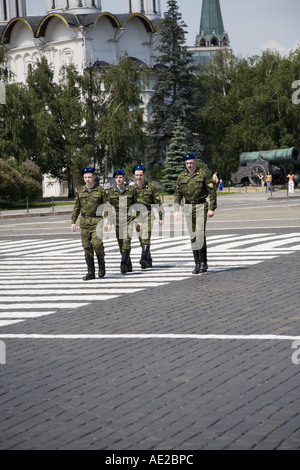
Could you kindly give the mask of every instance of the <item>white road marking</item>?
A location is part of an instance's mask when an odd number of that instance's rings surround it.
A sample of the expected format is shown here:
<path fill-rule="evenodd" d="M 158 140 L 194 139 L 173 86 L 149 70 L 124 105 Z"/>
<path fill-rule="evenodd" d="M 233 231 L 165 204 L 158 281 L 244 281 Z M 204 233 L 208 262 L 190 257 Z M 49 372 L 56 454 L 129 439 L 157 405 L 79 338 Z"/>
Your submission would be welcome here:
<path fill-rule="evenodd" d="M 0 334 L 0 339 L 46 339 L 44 340 L 52 339 L 57 340 L 61 339 L 68 340 L 83 340 L 90 339 L 88 340 L 122 339 L 127 340 L 140 339 L 144 340 L 151 339 L 174 339 L 181 340 L 179 339 L 200 340 L 246 340 L 267 341 L 271 340 L 280 341 L 296 341 L 300 340 L 300 336 L 282 335 L 275 335 L 269 334 L 261 335 L 257 334 L 241 335 L 208 334 L 132 334 L 60 334 L 56 335 L 52 334 Z"/>
<path fill-rule="evenodd" d="M 87 283 L 81 281 L 86 269 L 80 240 L 61 238 L 46 240 L 37 239 L 13 241 L 6 240 L 1 241 L 0 252 L 0 327 L 11 325 L 29 318 L 37 318 L 53 314 L 62 309 L 77 309 L 88 305 L 93 301 L 113 300 L 121 295 L 139 292 L 149 288 L 155 288 L 177 281 L 183 281 L 191 278 L 194 264 L 189 237 L 176 236 L 169 238 L 153 237 L 151 251 L 154 261 L 154 268 L 143 271 L 139 268 L 140 248 L 138 240 L 133 240 L 131 256 L 135 271 L 124 276 L 119 273 L 120 256 L 115 239 L 104 240 L 106 253 L 107 275 L 103 280 L 96 279 Z M 234 234 L 214 235 L 208 238 L 209 273 L 244 267 L 249 267 L 285 254 L 291 254 L 299 248 L 300 233 L 279 235 L 272 233 L 246 235 Z M 213 338 L 206 335 L 195 335 L 199 338 Z"/>

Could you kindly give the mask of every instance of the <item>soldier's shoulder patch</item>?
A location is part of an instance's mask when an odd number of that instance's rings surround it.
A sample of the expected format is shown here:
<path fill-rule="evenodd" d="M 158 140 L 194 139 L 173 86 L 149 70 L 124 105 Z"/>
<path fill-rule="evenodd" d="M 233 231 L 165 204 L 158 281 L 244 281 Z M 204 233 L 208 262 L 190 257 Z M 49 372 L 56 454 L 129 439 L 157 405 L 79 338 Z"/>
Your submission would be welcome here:
<path fill-rule="evenodd" d="M 213 183 L 209 183 L 208 186 L 209 188 L 213 189 L 214 187 Z"/>

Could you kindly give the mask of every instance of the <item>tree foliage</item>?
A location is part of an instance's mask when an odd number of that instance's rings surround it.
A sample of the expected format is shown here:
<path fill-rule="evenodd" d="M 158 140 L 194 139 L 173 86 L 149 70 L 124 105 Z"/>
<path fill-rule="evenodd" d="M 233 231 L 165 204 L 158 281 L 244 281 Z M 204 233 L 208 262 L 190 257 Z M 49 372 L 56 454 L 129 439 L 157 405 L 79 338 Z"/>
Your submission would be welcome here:
<path fill-rule="evenodd" d="M 219 171 L 225 179 L 229 179 L 232 172 L 236 170 L 239 164 L 239 157 L 242 152 L 286 148 L 299 145 L 300 125 L 300 106 L 295 105 L 292 100 L 292 83 L 300 77 L 300 48 L 288 56 L 283 58 L 277 53 L 269 51 L 263 52 L 262 56 L 256 56 L 248 58 L 239 58 L 224 52 L 219 53 L 209 67 L 199 73 L 197 77 L 197 85 L 200 98 L 198 105 L 199 109 L 198 115 L 201 138 L 204 148 L 204 158 L 210 167 Z"/>
<path fill-rule="evenodd" d="M 93 164 L 103 170 L 103 160 L 110 165 L 118 166 L 144 156 L 146 136 L 144 130 L 142 92 L 142 84 L 146 82 L 146 72 L 138 69 L 128 57 L 124 55 L 117 64 L 106 70 L 88 69 L 83 76 L 78 73 L 74 66 L 62 67 L 58 81 L 54 79 L 54 74 L 46 59 L 42 58 L 29 73 L 26 85 L 18 84 L 7 85 L 7 104 L 0 107 L 0 156 L 4 159 L 20 164 L 24 161 L 30 160 L 36 163 L 43 173 L 68 181 L 69 189 L 69 196 L 73 196 L 73 175 L 80 175 L 81 167 Z"/>
<path fill-rule="evenodd" d="M 109 155 L 110 164 L 114 167 L 122 167 L 136 159 L 140 160 L 144 160 L 146 143 L 145 128 L 143 117 L 144 111 L 142 97 L 143 87 L 147 82 L 148 73 L 147 71 L 137 67 L 131 59 L 126 55 L 121 57 L 115 66 L 105 69 L 100 76 L 101 83 L 101 87 L 104 91 L 101 113 L 97 117 L 96 130 L 97 128 L 97 139 L 103 151 Z"/>
<path fill-rule="evenodd" d="M 187 137 L 185 129 L 178 118 L 173 132 L 173 136 L 170 141 L 167 151 L 164 170 L 164 177 L 162 180 L 162 184 L 166 192 L 171 193 L 175 192 L 177 178 L 179 173 L 184 170 L 184 165 L 182 161 L 182 157 L 189 151 L 187 144 Z"/>
<path fill-rule="evenodd" d="M 73 174 L 76 169 L 76 163 L 80 160 L 83 135 L 82 119 L 83 115 L 83 107 L 81 97 L 81 79 L 75 68 L 71 66 L 62 69 L 59 83 L 55 83 L 53 73 L 46 60 L 42 59 L 31 73 L 28 79 L 28 86 L 29 94 L 32 98 L 32 112 L 37 131 L 37 138 L 34 155 L 34 160 L 44 173 L 49 173 L 54 177 L 68 181 L 69 187 L 69 196 L 73 194 L 72 182 Z"/>
<path fill-rule="evenodd" d="M 179 10 L 176 0 L 168 0 L 168 10 L 165 14 L 161 35 L 161 43 L 157 50 L 155 73 L 155 82 L 150 103 L 152 110 L 151 121 L 149 125 L 150 141 L 147 157 L 148 161 L 155 164 L 159 164 L 164 161 L 169 142 L 173 135 L 174 128 L 178 119 L 186 129 L 188 139 L 187 144 L 192 145 L 196 122 L 196 109 L 194 99 L 194 81 L 192 57 L 185 44 L 186 25 L 182 20 L 182 16 Z"/>
<path fill-rule="evenodd" d="M 23 162 L 20 164 L 13 160 L 8 160 L 0 159 L 0 200 L 5 201 L 21 201 L 28 197 L 30 200 L 34 200 L 42 195 L 42 183 L 41 185 L 42 178 L 38 167 L 33 162 L 27 161 Z"/>

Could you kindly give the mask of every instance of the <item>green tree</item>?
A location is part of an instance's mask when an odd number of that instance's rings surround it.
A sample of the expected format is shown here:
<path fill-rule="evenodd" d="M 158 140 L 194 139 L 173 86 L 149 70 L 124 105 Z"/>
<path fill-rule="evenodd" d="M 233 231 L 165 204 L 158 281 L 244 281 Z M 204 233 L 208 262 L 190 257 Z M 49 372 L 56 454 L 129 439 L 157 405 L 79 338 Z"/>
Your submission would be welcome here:
<path fill-rule="evenodd" d="M 98 142 L 102 150 L 103 156 L 106 152 L 109 157 L 109 163 L 114 167 L 122 167 L 135 160 L 144 160 L 146 141 L 145 126 L 143 117 L 144 113 L 142 97 L 143 87 L 147 82 L 148 78 L 148 72 L 142 68 L 138 68 L 130 58 L 125 55 L 119 59 L 117 64 L 104 70 L 101 75 L 102 84 L 105 91 L 101 114 L 98 117 L 96 125 L 98 138 Z"/>
<path fill-rule="evenodd" d="M 0 159 L 0 200 L 5 201 L 20 201 L 27 197 L 31 200 L 34 200 L 42 194 L 42 183 L 41 185 L 42 178 L 38 167 L 33 162 L 27 161 L 19 164 L 13 159 L 8 160 Z"/>
<path fill-rule="evenodd" d="M 81 90 L 81 78 L 73 66 L 62 68 L 59 83 L 55 83 L 53 73 L 46 60 L 42 59 L 31 73 L 28 79 L 28 87 L 32 97 L 33 117 L 38 130 L 34 158 L 43 172 L 48 173 L 57 178 L 68 181 L 69 197 L 73 197 L 73 174 L 87 157 L 81 153 L 81 147 L 84 129 L 82 125 L 83 115 L 83 110 Z"/>
<path fill-rule="evenodd" d="M 196 131 L 196 109 L 194 99 L 194 80 L 192 55 L 188 52 L 185 42 L 186 26 L 182 19 L 176 0 L 168 0 L 168 8 L 163 23 L 161 37 L 161 43 L 157 50 L 155 73 L 155 83 L 153 89 L 153 93 L 150 102 L 152 109 L 151 121 L 149 125 L 150 143 L 147 155 L 147 160 L 152 164 L 159 164 L 164 161 L 166 154 L 166 150 L 173 133 L 175 125 L 178 119 L 190 132 L 188 137 L 190 145 L 193 146 L 193 138 Z"/>
<path fill-rule="evenodd" d="M 0 156 L 5 159 L 14 158 L 18 163 L 30 159 L 34 156 L 34 144 L 36 140 L 37 130 L 32 116 L 31 105 L 31 101 L 25 86 L 20 84 L 6 84 L 6 103 L 0 106 Z"/>
<path fill-rule="evenodd" d="M 210 167 L 217 168 L 222 175 L 223 179 L 229 179 L 232 172 L 236 170 L 239 164 L 239 157 L 242 152 L 275 149 L 299 145 L 300 119 L 300 107 L 293 104 L 292 99 L 292 84 L 300 75 L 300 53 L 297 49 L 290 56 L 282 58 L 278 53 L 267 51 L 260 56 L 246 58 L 239 58 L 220 52 L 207 69 L 199 73 L 197 82 L 199 103 L 199 124 L 201 139 L 204 146 L 204 159 Z"/>
<path fill-rule="evenodd" d="M 162 180 L 162 184 L 166 192 L 171 193 L 175 192 L 177 178 L 179 173 L 184 170 L 184 165 L 182 161 L 182 156 L 189 152 L 189 148 L 187 144 L 187 134 L 186 130 L 182 125 L 179 119 L 178 119 L 175 125 L 173 136 L 170 141 L 167 151 L 164 170 L 164 177 Z"/>

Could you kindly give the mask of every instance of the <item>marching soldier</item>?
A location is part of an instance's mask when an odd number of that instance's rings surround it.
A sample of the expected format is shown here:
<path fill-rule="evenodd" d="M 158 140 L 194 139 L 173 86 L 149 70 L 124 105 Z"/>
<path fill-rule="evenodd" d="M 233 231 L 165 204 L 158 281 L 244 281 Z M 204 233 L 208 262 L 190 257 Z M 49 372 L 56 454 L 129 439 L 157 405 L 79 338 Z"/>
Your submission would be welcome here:
<path fill-rule="evenodd" d="M 164 211 L 160 197 L 154 184 L 147 182 L 145 178 L 146 168 L 141 164 L 133 166 L 132 172 L 136 178 L 136 182 L 134 186 L 137 192 L 137 202 L 145 206 L 146 210 L 140 212 L 140 222 L 137 227 L 139 234 L 139 238 L 142 251 L 140 262 L 142 269 L 152 267 L 152 260 L 150 252 L 151 236 L 154 218 L 154 215 L 152 205 L 159 205 L 159 225 L 163 224 Z"/>
<path fill-rule="evenodd" d="M 195 262 L 195 267 L 193 274 L 205 273 L 208 269 L 207 260 L 206 231 L 206 226 L 207 218 L 213 217 L 217 204 L 217 197 L 216 190 L 212 181 L 212 174 L 204 164 L 197 168 L 196 154 L 192 153 L 188 153 L 183 157 L 183 161 L 186 167 L 186 171 L 181 172 L 178 176 L 174 199 L 175 209 L 174 218 L 179 221 L 179 206 L 182 200 L 185 199 L 185 206 L 184 210 L 191 241 Z M 210 203 L 208 206 L 206 199 L 209 195 Z"/>
<path fill-rule="evenodd" d="M 99 272 L 98 274 L 100 279 L 104 277 L 106 273 L 105 271 L 104 248 L 102 240 L 97 235 L 97 227 L 100 221 L 103 221 L 103 217 L 98 217 L 96 213 L 99 206 L 107 203 L 107 196 L 105 190 L 96 183 L 95 168 L 91 167 L 82 168 L 82 174 L 85 184 L 85 185 L 78 189 L 72 216 L 72 224 L 71 228 L 72 232 L 76 232 L 76 222 L 81 212 L 80 224 L 82 244 L 88 269 L 88 273 L 84 276 L 83 280 L 87 281 L 95 279 L 95 275 L 94 252 L 95 252 L 98 260 L 99 268 Z"/>
<path fill-rule="evenodd" d="M 108 203 L 114 207 L 116 211 L 116 235 L 121 255 L 121 263 L 120 267 L 122 275 L 132 271 L 132 265 L 130 257 L 132 232 L 133 231 L 132 222 L 137 216 L 129 215 L 128 211 L 131 206 L 137 203 L 137 194 L 135 188 L 132 186 L 126 186 L 125 183 L 126 178 L 124 170 L 116 170 L 113 175 L 118 185 L 108 190 Z M 111 231 L 112 221 L 111 213 L 108 217 L 108 222 L 106 228 L 107 231 Z"/>

